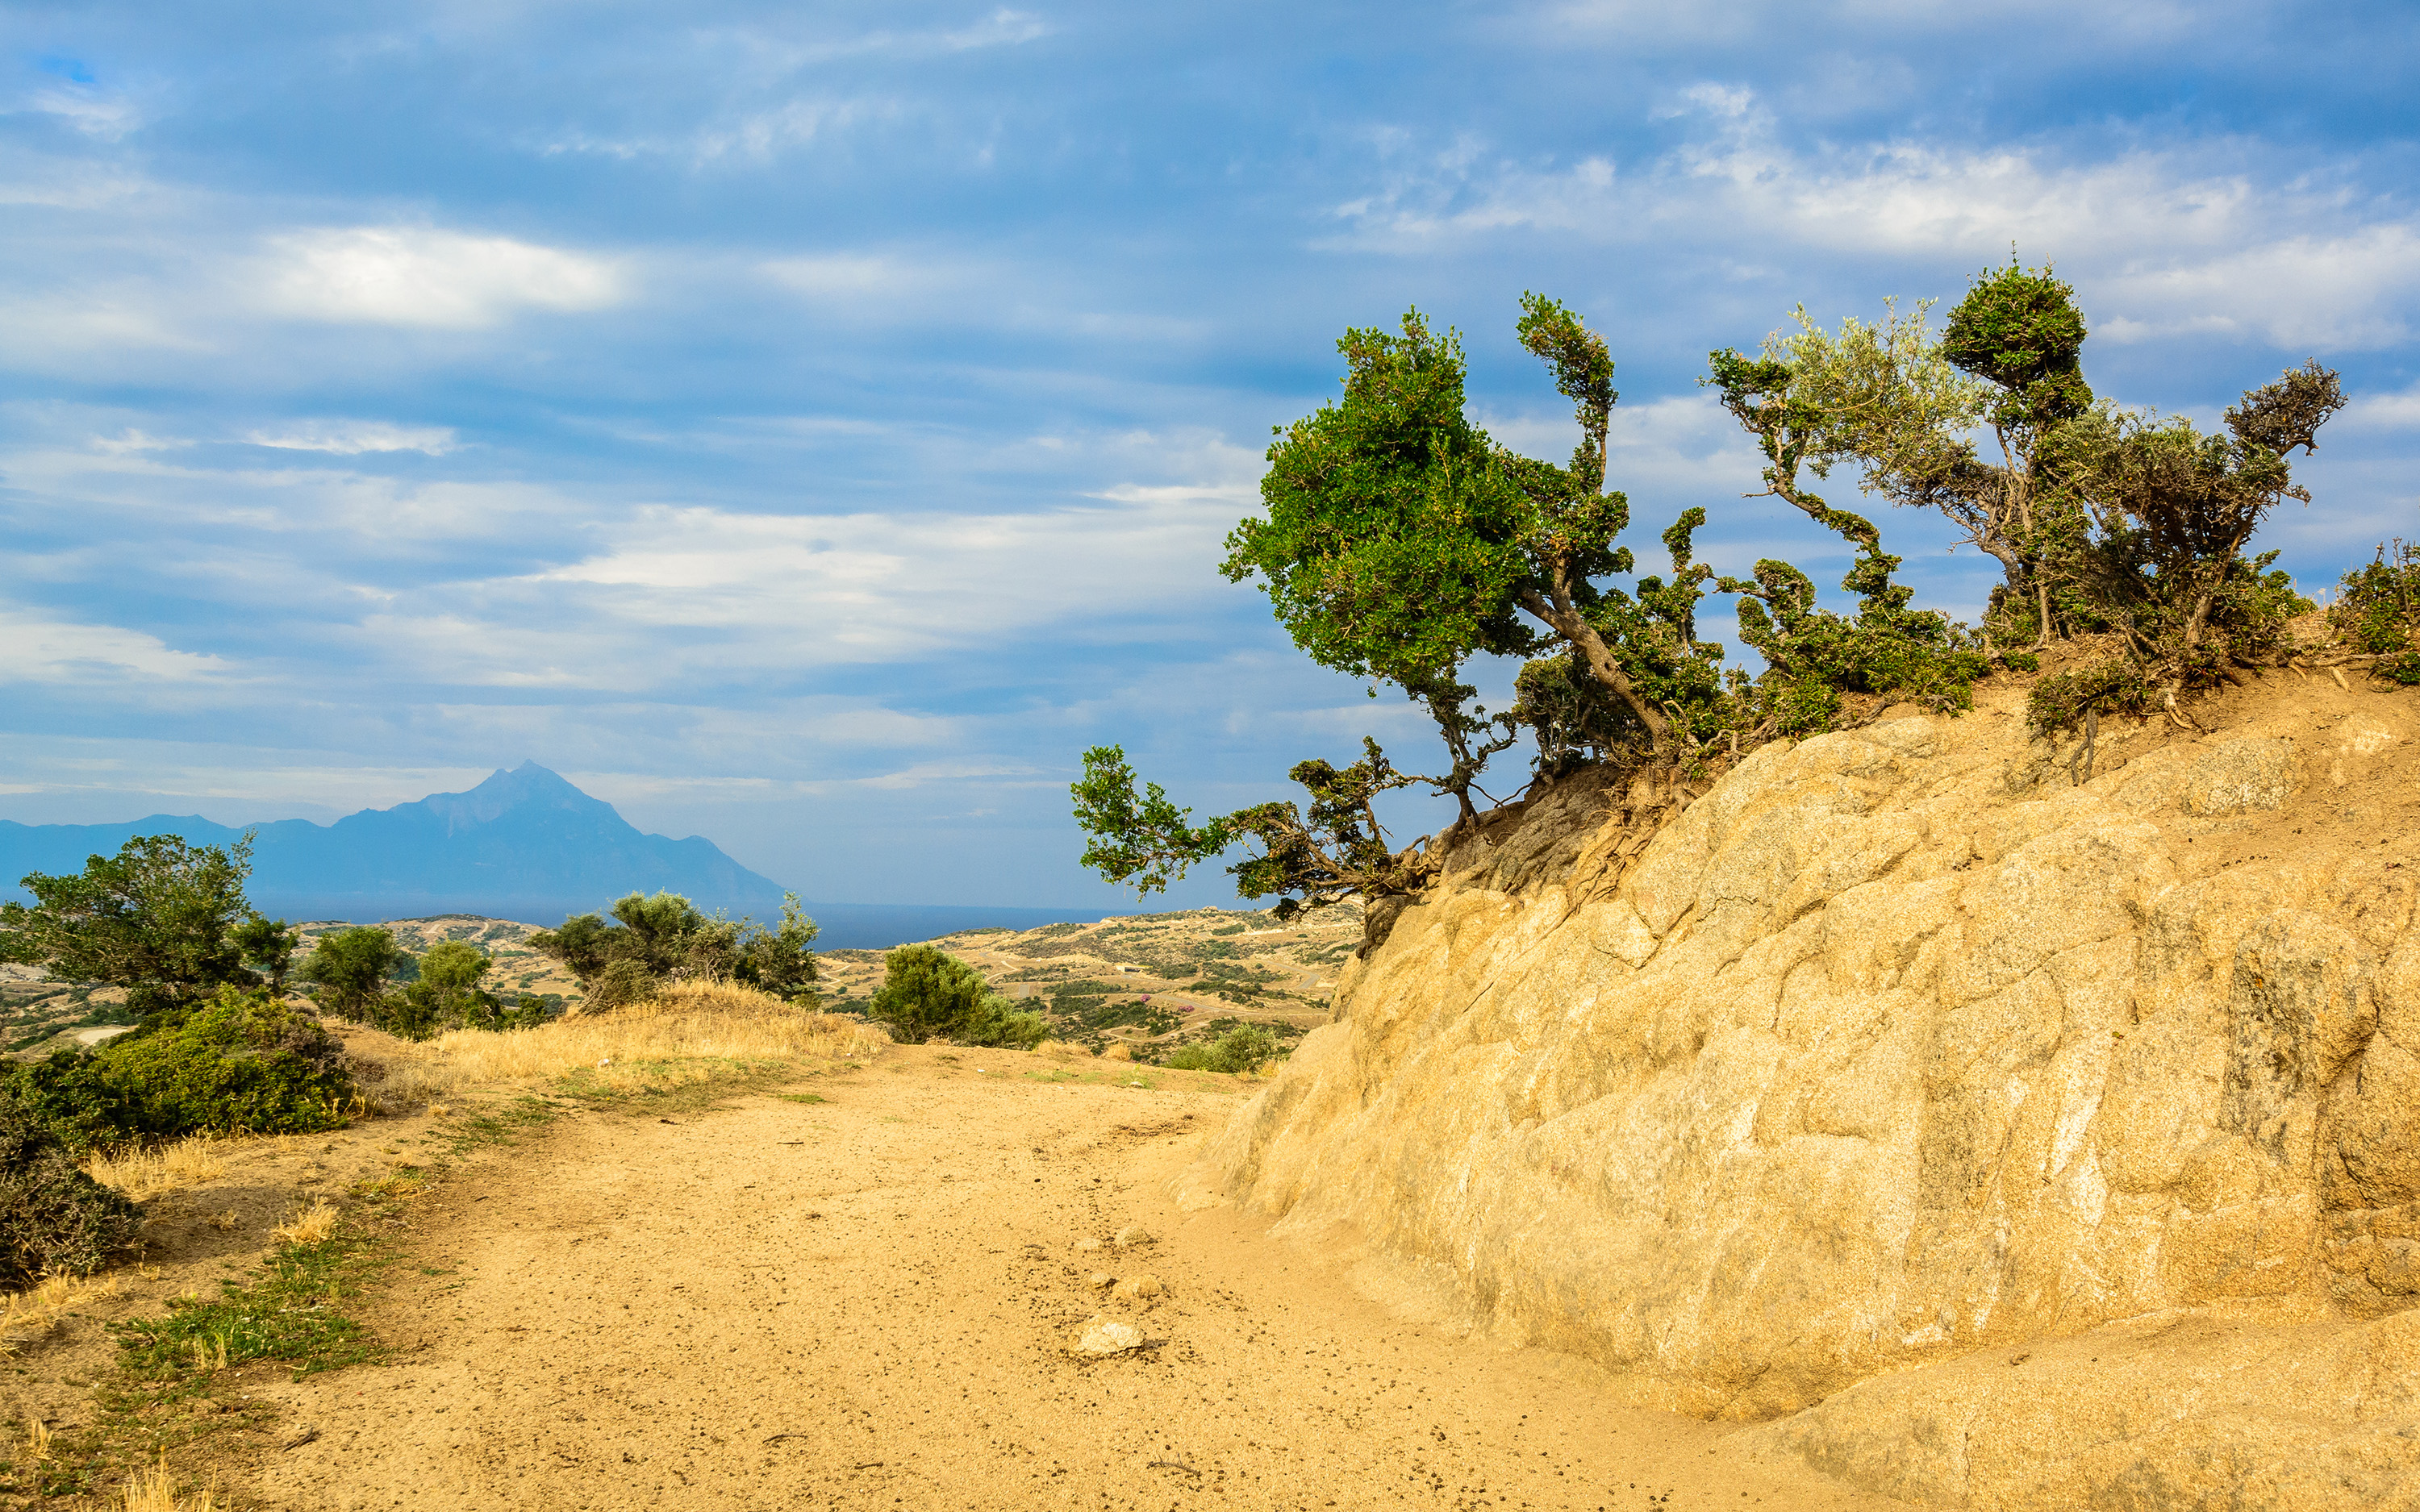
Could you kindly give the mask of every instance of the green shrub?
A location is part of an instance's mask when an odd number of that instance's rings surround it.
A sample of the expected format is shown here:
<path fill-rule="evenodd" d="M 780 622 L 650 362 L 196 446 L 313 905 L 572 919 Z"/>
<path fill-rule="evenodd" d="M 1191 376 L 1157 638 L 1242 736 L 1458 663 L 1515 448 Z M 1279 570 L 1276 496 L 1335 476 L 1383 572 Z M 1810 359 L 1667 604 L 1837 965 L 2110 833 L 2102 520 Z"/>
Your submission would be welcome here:
<path fill-rule="evenodd" d="M 993 992 L 979 971 L 929 945 L 909 945 L 886 954 L 886 981 L 870 1001 L 870 1016 L 885 1024 L 901 1041 L 915 1044 L 939 1037 L 967 1045 L 1032 1047 L 1047 1036 L 1047 1026 L 1040 1013 L 1017 1009 L 1014 1000 Z"/>
<path fill-rule="evenodd" d="M 1181 1046 L 1161 1062 L 1171 1069 L 1209 1071 L 1227 1073 L 1238 1073 L 1254 1071 L 1278 1057 L 1279 1047 L 1276 1038 L 1268 1029 L 1253 1025 L 1243 1025 L 1230 1030 L 1217 1040 Z"/>
<path fill-rule="evenodd" d="M 14 1072 L 12 1091 L 73 1151 L 129 1137 L 172 1137 L 196 1132 L 301 1133 L 341 1127 L 355 1091 L 340 1045 L 315 1022 L 262 992 L 225 987 L 176 1022 L 114 1041 L 93 1051 L 63 1051 Z"/>
<path fill-rule="evenodd" d="M 321 938 L 297 972 L 299 978 L 321 987 L 321 999 L 334 1013 L 355 1022 L 369 1022 L 386 992 L 388 980 L 411 959 L 388 930 L 374 926 L 362 926 L 336 932 Z"/>
<path fill-rule="evenodd" d="M 0 1285 L 21 1288 L 48 1272 L 88 1273 L 133 1239 L 139 1222 L 132 1202 L 83 1172 L 39 1111 L 9 1090 L 0 1088 Z"/>

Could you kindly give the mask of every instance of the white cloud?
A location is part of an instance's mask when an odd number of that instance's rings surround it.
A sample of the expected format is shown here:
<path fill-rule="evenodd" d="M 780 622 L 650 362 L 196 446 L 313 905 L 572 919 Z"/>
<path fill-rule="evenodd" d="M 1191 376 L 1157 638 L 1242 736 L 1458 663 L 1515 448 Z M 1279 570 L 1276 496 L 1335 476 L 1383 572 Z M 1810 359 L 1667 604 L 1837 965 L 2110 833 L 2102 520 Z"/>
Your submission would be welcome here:
<path fill-rule="evenodd" d="M 154 636 L 112 625 L 77 624 L 51 619 L 32 611 L 0 606 L 0 642 L 8 648 L 0 656 L 0 682 L 51 684 L 83 687 L 97 682 L 146 681 L 188 683 L 223 676 L 234 669 L 218 656 L 177 651 Z"/>
<path fill-rule="evenodd" d="M 894 297 L 939 281 L 936 272 L 893 258 L 869 255 L 831 255 L 776 259 L 761 264 L 761 271 L 771 280 L 795 292 L 818 300 L 858 300 L 873 297 Z"/>
<path fill-rule="evenodd" d="M 41 90 L 30 98 L 25 108 L 61 118 L 82 133 L 107 142 L 116 142 L 143 125 L 144 117 L 132 101 L 121 96 L 95 88 L 67 85 Z"/>
<path fill-rule="evenodd" d="M 1355 242 L 1412 247 L 1516 231 L 1559 231 L 1618 243 L 1672 245 L 1696 238 L 1728 248 L 1761 243 L 1776 256 L 1794 247 L 1861 255 L 1985 263 L 2009 255 L 2053 260 L 2079 287 L 2102 334 L 2118 341 L 2199 331 L 2306 349 L 2374 348 L 2405 339 L 2420 312 L 2420 220 L 2301 181 L 2269 185 L 2242 169 L 2229 144 L 2202 144 L 2194 155 L 2139 149 L 2097 162 L 2070 162 L 2031 147 L 1958 151 L 1902 141 L 1800 148 L 1784 145 L 1752 90 L 1704 83 L 1682 91 L 1672 115 L 1699 122 L 1699 138 L 1653 162 L 1627 166 L 1592 157 L 1559 170 L 1488 161 L 1463 141 L 1442 147 L 1425 161 L 1392 164 L 1376 191 L 1338 206 L 1337 218 L 1358 228 Z M 2227 172 L 2203 166 L 2220 154 L 2235 160 Z"/>
<path fill-rule="evenodd" d="M 1758 487 L 1759 459 L 1738 425 L 1711 394 L 1703 392 L 1616 406 L 1607 440 L 1607 486 L 1630 492 L 1639 508 L 1662 507 L 1650 501 L 1672 497 L 1743 492 Z M 1580 438 L 1576 423 L 1567 409 L 1549 412 L 1480 415 L 1479 423 L 1496 440 L 1525 455 L 1559 463 L 1567 460 Z"/>
<path fill-rule="evenodd" d="M 2420 430 L 2420 385 L 2396 393 L 2357 396 L 2330 426 L 2332 432 Z"/>
<path fill-rule="evenodd" d="M 610 261 L 500 237 L 475 237 L 428 228 L 364 227 L 304 232 L 275 239 L 263 293 L 271 307 L 315 319 L 471 330 L 491 326 L 526 308 L 576 313 L 619 302 L 628 293 L 625 272 Z"/>
<path fill-rule="evenodd" d="M 442 455 L 456 448 L 456 433 L 450 427 L 397 425 L 381 422 L 344 420 L 298 421 L 281 432 L 253 431 L 244 438 L 253 444 L 271 448 L 328 453 L 342 455 L 409 451 L 419 452 L 433 456 Z"/>

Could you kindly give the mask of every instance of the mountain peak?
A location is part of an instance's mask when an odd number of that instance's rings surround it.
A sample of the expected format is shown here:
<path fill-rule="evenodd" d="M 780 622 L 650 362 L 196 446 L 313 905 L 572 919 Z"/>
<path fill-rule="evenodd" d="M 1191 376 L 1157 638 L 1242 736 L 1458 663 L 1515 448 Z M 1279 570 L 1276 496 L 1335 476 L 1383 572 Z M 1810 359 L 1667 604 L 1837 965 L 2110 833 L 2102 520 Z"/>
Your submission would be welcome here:
<path fill-rule="evenodd" d="M 584 793 L 558 774 L 527 759 L 516 769 L 500 768 L 466 793 L 433 795 L 392 811 L 419 810 L 442 821 L 449 834 L 494 822 L 518 809 L 552 809 L 619 816 L 610 804 Z"/>

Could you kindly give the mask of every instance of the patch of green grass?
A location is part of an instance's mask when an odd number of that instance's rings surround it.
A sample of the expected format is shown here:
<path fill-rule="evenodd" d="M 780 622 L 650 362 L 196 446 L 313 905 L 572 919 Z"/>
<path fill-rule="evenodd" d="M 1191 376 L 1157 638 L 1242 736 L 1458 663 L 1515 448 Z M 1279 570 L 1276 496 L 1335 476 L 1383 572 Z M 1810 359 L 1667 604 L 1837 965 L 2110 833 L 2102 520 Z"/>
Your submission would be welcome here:
<path fill-rule="evenodd" d="M 340 1304 L 360 1294 L 366 1273 L 386 1262 L 372 1236 L 342 1224 L 334 1234 L 316 1243 L 283 1243 L 248 1280 L 221 1282 L 222 1296 L 210 1301 L 193 1296 L 172 1300 L 166 1317 L 114 1323 L 124 1369 L 139 1381 L 177 1384 L 260 1359 L 288 1365 L 297 1381 L 317 1372 L 377 1359 L 380 1351 L 358 1322 L 341 1312 Z"/>
<path fill-rule="evenodd" d="M 826 1103 L 829 1100 L 814 1093 L 780 1093 L 775 1095 L 779 1100 L 806 1104 Z"/>
<path fill-rule="evenodd" d="M 450 1141 L 447 1153 L 457 1155 L 483 1146 L 507 1144 L 522 1131 L 548 1123 L 562 1114 L 564 1105 L 551 1099 L 526 1094 L 503 1106 L 488 1111 L 473 1112 L 458 1119 L 449 1126 Z"/>

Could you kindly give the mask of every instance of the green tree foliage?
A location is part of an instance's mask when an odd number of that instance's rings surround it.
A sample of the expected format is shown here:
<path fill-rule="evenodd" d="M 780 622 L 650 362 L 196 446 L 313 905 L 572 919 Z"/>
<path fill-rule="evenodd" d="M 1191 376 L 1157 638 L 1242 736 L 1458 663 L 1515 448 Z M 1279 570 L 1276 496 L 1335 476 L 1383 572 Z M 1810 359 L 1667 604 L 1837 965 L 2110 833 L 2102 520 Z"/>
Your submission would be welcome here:
<path fill-rule="evenodd" d="M 1512 745 L 1523 721 L 1549 724 L 1548 743 L 1671 767 L 1690 755 L 1727 720 L 1717 644 L 1697 639 L 1694 611 L 1709 570 L 1690 562 L 1690 535 L 1705 517 L 1692 510 L 1665 535 L 1675 560 L 1673 579 L 1646 578 L 1629 594 L 1604 579 L 1633 571 L 1632 554 L 1616 540 L 1630 521 L 1627 498 L 1604 488 L 1614 365 L 1605 342 L 1562 303 L 1525 294 L 1517 333 L 1574 406 L 1582 439 L 1567 465 L 1528 458 L 1497 444 L 1465 416 L 1465 363 L 1457 336 L 1435 334 L 1415 310 L 1397 332 L 1351 329 L 1338 345 L 1347 363 L 1343 398 L 1277 432 L 1262 490 L 1266 513 L 1231 532 L 1223 571 L 1233 581 L 1258 577 L 1296 644 L 1322 665 L 1396 687 L 1435 719 L 1449 762 L 1441 775 L 1404 772 L 1371 739 L 1352 765 L 1306 761 L 1292 771 L 1309 802 L 1267 802 L 1196 825 L 1154 784 L 1139 791 L 1121 747 L 1095 748 L 1072 793 L 1091 842 L 1086 864 L 1148 893 L 1240 841 L 1259 848 L 1233 869 L 1246 897 L 1281 895 L 1280 914 L 1350 896 L 1381 897 L 1417 890 L 1435 867 L 1425 854 L 1393 851 L 1373 807 L 1384 793 L 1417 785 L 1454 795 L 1465 824 L 1478 819 L 1471 796 L 1487 761 Z M 1474 656 L 1541 657 L 1547 665 L 1526 679 L 1519 709 L 1490 717 L 1460 672 Z"/>
<path fill-rule="evenodd" d="M 794 895 L 785 895 L 781 921 L 771 926 L 701 912 L 686 898 L 661 891 L 652 896 L 631 893 L 612 905 L 612 922 L 594 913 L 572 917 L 557 929 L 532 935 L 530 947 L 563 962 L 581 982 L 590 1010 L 609 1010 L 644 999 L 663 982 L 684 980 L 728 980 L 802 1002 L 812 1002 L 817 975 L 812 946 L 819 931 Z"/>
<path fill-rule="evenodd" d="M 90 856 L 82 873 L 26 875 L 21 885 L 37 899 L 31 906 L 13 902 L 0 905 L 0 959 L 40 965 L 70 980 L 106 982 L 127 988 L 129 1009 L 147 1017 L 175 1012 L 223 985 L 250 985 L 257 979 L 245 967 L 238 933 L 254 916 L 242 890 L 250 864 L 249 836 L 229 848 L 191 846 L 176 836 L 130 838 L 115 857 Z"/>
<path fill-rule="evenodd" d="M 1821 476 L 1850 453 L 1858 431 L 1891 402 L 1925 403 L 1937 417 L 1958 412 L 1941 393 L 1951 387 L 1916 363 L 1921 379 L 1899 378 L 1899 392 L 1854 403 L 1856 380 L 1838 369 L 1869 361 L 1872 348 L 1904 344 L 1902 332 L 1867 329 L 1846 332 L 1836 347 L 1854 355 L 1802 370 L 1787 342 L 1769 343 L 1765 355 L 1751 359 L 1730 349 L 1710 354 L 1711 382 L 1763 455 L 1764 493 L 1792 505 L 1856 548 L 1855 562 L 1840 585 L 1859 599 L 1855 615 L 1844 617 L 1818 607 L 1812 581 L 1787 562 L 1761 560 L 1750 581 L 1721 578 L 1718 591 L 1739 594 L 1740 636 L 1767 662 L 1749 700 L 1766 733 L 1797 735 L 1830 728 L 1839 715 L 1841 695 L 1854 692 L 1913 700 L 1945 710 L 1969 706 L 1973 681 L 1988 670 L 1989 659 L 1966 631 L 1939 613 L 1909 609 L 1912 590 L 1892 579 L 1902 559 L 1883 550 L 1880 532 L 1867 517 L 1833 507 L 1806 486 L 1803 471 Z M 1866 388 L 1888 390 L 1883 379 L 1868 378 Z"/>
<path fill-rule="evenodd" d="M 0 1085 L 0 1287 L 20 1290 L 48 1273 L 88 1273 L 135 1239 L 140 1220 L 132 1202 L 87 1175 L 39 1109 L 18 1095 L 13 1088 Z"/>
<path fill-rule="evenodd" d="M 1900 504 L 1939 509 L 2005 569 L 1985 625 L 2005 640 L 2042 644 L 2065 633 L 2114 631 L 2127 642 L 2120 661 L 2044 680 L 2032 702 L 2037 722 L 2063 726 L 2091 710 L 2176 703 L 2178 693 L 2277 653 L 2286 618 L 2306 607 L 2267 558 L 2247 560 L 2242 549 L 2258 524 L 2282 500 L 2308 498 L 2291 480 L 2287 454 L 2315 447 L 2318 429 L 2345 402 L 2336 375 L 2312 363 L 2248 393 L 2226 416 L 2226 435 L 2203 436 L 2188 422 L 2124 411 L 2095 395 L 2081 371 L 2087 327 L 2069 286 L 2049 270 L 2012 265 L 1978 275 L 1935 340 L 1921 305 L 1871 326 L 1853 319 L 1830 333 L 1798 315 L 1795 331 L 1767 341 L 1768 376 L 1733 353 L 1715 377 L 1752 433 L 1760 428 L 1732 394 L 1761 389 L 1769 486 L 1782 498 L 1795 465 L 1821 478 L 1841 461 L 1863 469 L 1862 486 Z M 1927 626 L 1885 612 L 1885 629 L 1916 656 L 1862 645 L 1848 648 L 1869 685 L 1943 669 L 1953 690 L 1966 647 L 1959 638 L 1931 641 Z M 1879 579 L 1880 547 L 1861 541 L 1858 571 Z M 1768 583 L 1766 599 L 1806 600 L 1797 583 Z M 1879 607 L 1851 574 L 1865 622 Z M 1989 439 L 1980 450 L 1969 431 L 1979 424 Z"/>
<path fill-rule="evenodd" d="M 1637 574 L 1626 496 L 1605 486 L 1614 365 L 1605 342 L 1561 303 L 1525 294 L 1517 334 L 1573 404 L 1581 440 L 1567 464 L 1529 459 L 1497 444 L 1466 418 L 1460 341 L 1409 312 L 1397 331 L 1348 330 L 1343 396 L 1276 433 L 1263 486 L 1264 517 L 1243 521 L 1227 539 L 1226 577 L 1259 579 L 1295 642 L 1319 664 L 1395 687 L 1428 709 L 1445 741 L 1448 767 L 1435 776 L 1403 770 L 1372 740 L 1350 767 L 1307 761 L 1292 772 L 1310 795 L 1194 821 L 1156 784 L 1140 784 L 1120 746 L 1094 747 L 1071 791 L 1090 868 L 1148 894 L 1239 843 L 1249 849 L 1233 870 L 1246 897 L 1280 896 L 1280 915 L 1352 895 L 1377 902 L 1425 887 L 1450 842 L 1395 852 L 1375 816 L 1384 794 L 1419 785 L 1458 799 L 1458 826 L 1474 824 L 1481 770 L 1524 730 L 1535 736 L 1543 775 L 1586 761 L 1615 768 L 1626 822 L 1652 822 L 1684 801 L 1685 784 L 1764 738 L 1814 734 L 1892 701 L 1959 711 L 1995 661 L 2024 671 L 2040 664 L 1913 602 L 1873 520 L 1828 502 L 1814 487 L 1843 463 L 1890 503 L 1940 510 L 2005 570 L 1985 626 L 2007 640 L 2116 630 L 2128 646 L 2118 662 L 2044 681 L 2034 712 L 2046 724 L 2160 700 L 2275 651 L 2298 599 L 2271 559 L 2242 556 L 2251 533 L 2282 499 L 2305 499 L 2285 463 L 2344 402 L 2335 375 L 2312 363 L 2244 396 L 2221 437 L 2118 410 L 2096 396 L 2082 373 L 2086 325 L 2067 283 L 2014 263 L 1978 275 L 1937 334 L 1926 302 L 1826 331 L 1800 312 L 1757 353 L 1713 352 L 1707 380 L 1761 453 L 1763 488 L 1849 545 L 1851 611 L 1824 608 L 1808 575 L 1784 560 L 1760 560 L 1746 579 L 1719 576 L 1694 556 L 1705 512 L 1687 510 L 1663 534 L 1670 573 Z M 1722 646 L 1699 636 L 1699 608 L 1710 592 L 1735 596 L 1742 639 L 1765 665 L 1755 674 L 1723 667 Z M 1512 708 L 1490 717 L 1466 675 L 1482 657 L 1524 657 Z"/>
<path fill-rule="evenodd" d="M 412 980 L 381 995 L 367 1020 L 376 1026 L 404 1038 L 424 1039 L 454 1029 L 506 1030 L 533 1026 L 550 1016 L 543 1001 L 526 994 L 511 1008 L 479 983 L 493 964 L 487 954 L 464 941 L 446 940 L 436 943 L 419 960 Z"/>
<path fill-rule="evenodd" d="M 302 938 L 300 928 L 280 919 L 271 920 L 256 914 L 247 918 L 235 932 L 233 940 L 240 958 L 246 965 L 268 980 L 271 995 L 282 996 Z"/>
<path fill-rule="evenodd" d="M 1176 1070 L 1201 1070 L 1230 1073 L 1253 1072 L 1279 1056 L 1277 1038 L 1266 1028 L 1253 1025 L 1245 1025 L 1230 1030 L 1215 1041 L 1181 1046 L 1170 1054 L 1163 1064 Z"/>
<path fill-rule="evenodd" d="M 320 1001 L 332 1011 L 355 1023 L 372 1022 L 389 990 L 389 980 L 407 955 L 389 930 L 375 926 L 358 926 L 322 936 L 300 968 L 298 977 L 321 988 Z"/>
<path fill-rule="evenodd" d="M 2414 650 L 2414 639 L 2420 639 L 2420 549 L 2400 539 L 2379 547 L 2374 562 L 2343 576 L 2330 617 L 2335 628 L 2363 654 L 2379 658 L 2372 666 L 2378 675 L 2404 685 L 2420 684 L 2420 650 Z"/>
<path fill-rule="evenodd" d="M 12 1072 L 10 1092 L 72 1150 L 132 1138 L 165 1138 L 199 1132 L 300 1133 L 340 1127 L 356 1094 L 340 1045 L 313 1019 L 262 991 L 225 986 L 194 1006 L 180 1019 L 143 1034 L 126 1036 L 91 1050 L 65 1050 Z"/>
<path fill-rule="evenodd" d="M 886 1025 L 901 1042 L 922 1043 L 936 1037 L 967 1045 L 1031 1048 L 1047 1037 L 1047 1029 L 1041 1013 L 1017 1009 L 1015 1000 L 992 991 L 986 980 L 974 968 L 929 945 L 909 945 L 889 951 L 885 958 L 886 979 L 869 1004 L 871 1016 Z"/>

